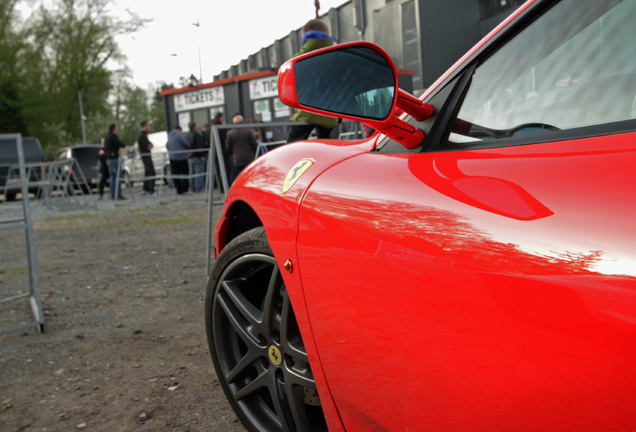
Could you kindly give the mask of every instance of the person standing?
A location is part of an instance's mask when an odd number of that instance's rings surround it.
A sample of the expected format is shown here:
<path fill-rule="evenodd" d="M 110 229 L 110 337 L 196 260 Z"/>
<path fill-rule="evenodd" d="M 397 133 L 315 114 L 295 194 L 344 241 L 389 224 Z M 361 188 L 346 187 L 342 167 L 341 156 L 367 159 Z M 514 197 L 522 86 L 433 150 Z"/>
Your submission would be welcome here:
<path fill-rule="evenodd" d="M 247 127 L 231 129 L 227 134 L 225 145 L 225 151 L 232 157 L 232 167 L 230 175 L 230 186 L 234 181 L 240 172 L 254 159 L 257 146 L 257 143 L 252 128 Z M 240 113 L 235 113 L 232 118 L 233 124 L 240 124 L 244 123 L 244 119 Z"/>
<path fill-rule="evenodd" d="M 192 121 L 188 123 L 189 131 L 185 134 L 188 142 L 188 148 L 191 150 L 188 156 L 189 176 L 190 174 L 189 182 L 190 190 L 193 192 L 197 192 L 203 189 L 205 166 L 206 152 L 200 150 L 204 148 L 203 138 L 200 133 L 196 130 L 196 123 Z"/>
<path fill-rule="evenodd" d="M 105 138 L 101 138 L 101 148 L 98 154 L 99 159 L 99 163 L 100 181 L 98 187 L 98 200 L 102 200 L 104 192 L 105 187 L 109 180 L 109 172 L 106 159 L 106 153 L 104 148 L 105 144 Z"/>
<path fill-rule="evenodd" d="M 168 136 L 167 147 L 169 154 L 169 159 L 171 171 L 173 178 L 173 182 L 177 192 L 180 195 L 188 192 L 188 156 L 187 152 L 188 148 L 188 142 L 186 138 L 182 133 L 182 128 L 177 124 Z"/>
<path fill-rule="evenodd" d="M 218 131 L 219 141 L 218 146 L 215 146 L 215 150 L 220 150 L 221 153 L 216 153 L 217 163 L 216 169 L 217 171 L 217 177 L 221 182 L 221 163 L 223 166 L 225 173 L 228 178 L 231 174 L 231 156 L 227 152 L 223 151 L 225 145 L 227 133 L 228 130 L 225 128 L 219 128 Z M 214 125 L 224 125 L 224 112 L 217 112 L 212 123 Z"/>
<path fill-rule="evenodd" d="M 204 154 L 204 161 L 203 172 L 206 173 L 202 177 L 201 190 L 205 189 L 207 180 L 208 168 L 209 161 L 208 159 L 210 152 L 210 126 L 208 122 L 202 126 L 201 134 L 203 142 Z"/>
<path fill-rule="evenodd" d="M 295 125 L 290 128 L 287 140 L 288 143 L 307 139 L 313 130 L 316 129 L 317 137 L 322 139 L 329 138 L 333 129 L 337 124 L 338 120 L 335 118 L 327 117 L 299 110 L 296 110 L 292 117 L 294 121 L 310 123 L 309 124 Z M 314 50 L 334 45 L 334 40 L 330 37 L 328 25 L 321 19 L 312 19 L 306 23 L 303 29 L 303 38 L 300 50 L 292 57 L 296 57 Z"/>
<path fill-rule="evenodd" d="M 125 144 L 120 141 L 117 135 L 117 125 L 113 123 L 109 125 L 108 134 L 105 139 L 104 145 L 104 149 L 106 153 L 106 162 L 108 167 L 110 184 L 109 184 L 111 199 L 116 199 L 116 192 L 118 192 L 117 199 L 121 200 L 125 199 L 122 194 L 122 182 L 118 183 L 119 178 L 121 177 L 120 166 L 120 158 L 119 156 L 120 150 L 125 148 Z"/>
<path fill-rule="evenodd" d="M 155 146 L 149 141 L 148 132 L 150 128 L 150 124 L 148 120 L 141 121 L 141 131 L 138 137 L 137 141 L 141 157 L 144 167 L 145 178 L 143 184 L 143 191 L 142 195 L 158 196 L 154 189 L 156 172 L 155 171 L 151 155 L 151 149 Z"/>

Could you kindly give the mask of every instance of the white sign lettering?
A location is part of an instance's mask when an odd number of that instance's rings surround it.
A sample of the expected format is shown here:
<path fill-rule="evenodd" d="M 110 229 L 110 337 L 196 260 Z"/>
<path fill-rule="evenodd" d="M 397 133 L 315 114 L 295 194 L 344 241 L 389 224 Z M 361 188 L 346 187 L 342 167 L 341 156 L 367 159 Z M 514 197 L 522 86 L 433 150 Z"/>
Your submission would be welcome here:
<path fill-rule="evenodd" d="M 250 94 L 250 99 L 253 100 L 278 96 L 278 79 L 277 75 L 251 80 L 249 84 Z"/>
<path fill-rule="evenodd" d="M 209 107 L 217 105 L 224 105 L 224 94 L 222 86 L 218 86 L 180 94 L 175 94 L 174 100 L 175 104 L 175 111 L 177 112 L 196 109 Z"/>

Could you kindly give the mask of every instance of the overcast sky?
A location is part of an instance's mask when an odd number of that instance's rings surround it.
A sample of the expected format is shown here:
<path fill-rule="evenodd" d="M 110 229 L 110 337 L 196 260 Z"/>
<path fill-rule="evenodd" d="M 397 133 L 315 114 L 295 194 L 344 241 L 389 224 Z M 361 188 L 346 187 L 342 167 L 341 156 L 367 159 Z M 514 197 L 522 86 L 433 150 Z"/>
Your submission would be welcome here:
<path fill-rule="evenodd" d="M 315 16 L 314 0 L 181 0 L 173 2 L 158 2 L 154 0 L 113 0 L 113 11 L 120 16 L 127 9 L 136 13 L 141 17 L 154 20 L 137 33 L 120 39 L 120 47 L 128 58 L 127 63 L 133 74 L 133 82 L 145 89 L 150 85 L 162 81 L 177 84 L 181 76 L 199 75 L 199 46 L 203 83 L 211 82 L 214 76 L 264 47 L 288 35 L 290 31 L 302 27 L 307 21 Z M 320 0 L 320 14 L 328 13 L 329 9 L 344 4 L 348 0 Z M 199 22 L 199 27 L 192 24 Z"/>

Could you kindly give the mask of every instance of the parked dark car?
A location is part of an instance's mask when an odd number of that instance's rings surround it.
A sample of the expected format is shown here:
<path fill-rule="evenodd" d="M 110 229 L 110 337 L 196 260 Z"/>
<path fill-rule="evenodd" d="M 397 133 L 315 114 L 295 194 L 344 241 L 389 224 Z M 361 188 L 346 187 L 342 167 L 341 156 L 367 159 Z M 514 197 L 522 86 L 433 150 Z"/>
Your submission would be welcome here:
<path fill-rule="evenodd" d="M 71 182 L 76 188 L 80 186 L 86 192 L 98 186 L 100 178 L 99 152 L 102 147 L 98 144 L 89 144 L 87 145 L 78 145 L 61 148 L 56 154 L 55 161 L 57 162 L 73 160 L 73 165 L 68 165 L 71 167 L 70 178 Z"/>
<path fill-rule="evenodd" d="M 15 138 L 0 138 L 0 193 L 3 193 L 6 201 L 13 201 L 21 190 L 18 155 Z M 42 165 L 44 161 L 44 154 L 40 143 L 37 138 L 29 137 L 23 137 L 22 142 L 27 174 L 29 180 L 28 188 L 29 192 L 37 196 L 41 186 L 42 176 Z"/>

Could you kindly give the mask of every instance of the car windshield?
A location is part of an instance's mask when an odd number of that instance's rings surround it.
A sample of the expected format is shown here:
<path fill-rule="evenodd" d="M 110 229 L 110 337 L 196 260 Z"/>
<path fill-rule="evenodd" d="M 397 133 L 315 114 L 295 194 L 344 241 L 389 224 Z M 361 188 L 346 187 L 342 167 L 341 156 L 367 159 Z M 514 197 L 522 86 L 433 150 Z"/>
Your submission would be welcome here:
<path fill-rule="evenodd" d="M 586 3 L 584 8 L 578 0 L 565 0 L 560 2 L 490 57 L 477 68 L 449 138 L 450 142 L 460 143 L 561 130 L 627 120 L 636 117 L 636 25 L 636 0 L 603 0 Z"/>

